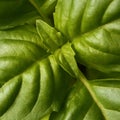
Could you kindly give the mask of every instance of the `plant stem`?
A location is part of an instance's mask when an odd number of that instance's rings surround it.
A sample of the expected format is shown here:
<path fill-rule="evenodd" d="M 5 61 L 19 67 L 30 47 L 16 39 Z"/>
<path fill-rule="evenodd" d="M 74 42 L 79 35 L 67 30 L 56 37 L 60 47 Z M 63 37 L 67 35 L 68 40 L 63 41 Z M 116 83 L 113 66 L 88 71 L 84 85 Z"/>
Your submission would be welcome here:
<path fill-rule="evenodd" d="M 43 20 L 45 21 L 50 25 L 51 25 L 51 21 L 43 14 L 42 10 L 40 10 L 40 9 L 34 0 L 29 0 L 32 5 L 36 8 Z"/>
<path fill-rule="evenodd" d="M 80 70 L 79 71 L 78 75 L 79 74 L 77 77 L 77 79 L 81 81 L 87 89 L 89 92 L 91 96 L 97 105 L 100 109 L 105 119 L 106 120 L 107 120 L 106 115 L 104 113 L 104 107 L 99 100 L 96 95 L 92 87 L 89 82 Z"/>

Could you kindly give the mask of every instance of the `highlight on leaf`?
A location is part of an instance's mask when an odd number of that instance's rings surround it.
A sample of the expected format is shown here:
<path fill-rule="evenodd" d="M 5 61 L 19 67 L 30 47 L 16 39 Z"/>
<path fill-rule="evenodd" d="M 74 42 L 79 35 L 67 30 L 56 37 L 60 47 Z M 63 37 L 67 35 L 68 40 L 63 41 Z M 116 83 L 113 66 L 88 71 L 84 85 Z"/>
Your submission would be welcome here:
<path fill-rule="evenodd" d="M 0 120 L 114 120 L 119 120 L 120 118 L 120 51 L 120 0 L 47 0 L 1 0 L 0 3 Z"/>

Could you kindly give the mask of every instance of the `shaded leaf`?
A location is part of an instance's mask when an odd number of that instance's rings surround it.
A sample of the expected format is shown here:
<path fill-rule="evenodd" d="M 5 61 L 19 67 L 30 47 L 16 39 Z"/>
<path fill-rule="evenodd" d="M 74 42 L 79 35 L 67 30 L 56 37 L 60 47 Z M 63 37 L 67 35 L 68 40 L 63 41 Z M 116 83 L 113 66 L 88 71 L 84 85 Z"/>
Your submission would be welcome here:
<path fill-rule="evenodd" d="M 1 30 L 6 29 L 12 28 L 16 26 L 23 25 L 26 23 L 35 23 L 35 21 L 37 18 L 41 18 L 40 17 L 34 7 L 26 0 L 18 0 L 20 1 L 16 0 L 1 0 L 0 3 L 0 28 Z"/>
<path fill-rule="evenodd" d="M 55 9 L 55 6 L 57 2 L 57 0 L 29 0 L 31 3 L 37 10 L 44 21 L 50 24 L 53 24 L 53 13 Z"/>

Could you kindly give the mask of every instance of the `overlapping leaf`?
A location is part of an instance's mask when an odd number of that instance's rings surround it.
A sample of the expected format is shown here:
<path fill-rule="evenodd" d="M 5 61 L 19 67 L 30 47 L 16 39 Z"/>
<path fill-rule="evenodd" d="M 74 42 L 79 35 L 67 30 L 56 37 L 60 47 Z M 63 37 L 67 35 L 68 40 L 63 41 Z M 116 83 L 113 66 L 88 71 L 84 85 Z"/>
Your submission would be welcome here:
<path fill-rule="evenodd" d="M 62 104 L 66 93 L 73 78 L 80 80 L 73 89 L 67 99 L 64 108 L 60 112 L 50 117 L 51 120 L 72 120 L 76 119 L 85 120 L 113 120 L 111 119 L 119 120 L 120 114 L 120 105 L 119 98 L 120 84 L 119 79 L 112 79 L 88 81 L 78 68 L 77 63 L 79 63 L 96 70 L 109 74 L 117 78 L 120 78 L 120 55 L 119 50 L 120 42 L 120 0 L 69 0 L 58 0 L 54 15 L 55 28 L 40 20 L 37 20 L 36 28 L 32 25 L 18 27 L 4 31 L 0 31 L 0 120 L 38 120 L 49 114 L 53 111 L 58 111 Z M 41 15 L 45 21 L 49 23 L 48 13 L 41 11 L 47 9 L 51 6 L 53 12 L 54 5 L 51 3 L 56 3 L 56 1 L 41 1 L 33 0 L 29 1 L 37 8 L 38 12 L 42 13 Z M 24 19 L 20 17 L 20 23 L 24 23 Z M 14 26 L 19 21 L 14 22 L 12 21 Z M 7 27 L 3 25 L 3 29 L 7 28 Z M 30 17 L 34 18 L 31 13 Z M 8 28 L 11 28 L 9 24 L 8 23 Z M 37 7 L 35 3 L 39 3 Z M 46 119 L 48 119 L 48 115 Z"/>
<path fill-rule="evenodd" d="M 53 24 L 53 13 L 55 9 L 55 6 L 57 2 L 57 0 L 29 0 L 31 3 L 37 10 L 41 16 L 44 21 L 50 24 Z"/>
<path fill-rule="evenodd" d="M 94 91 L 100 105 L 100 107 L 99 108 L 93 100 L 89 93 L 86 89 L 80 82 L 75 84 L 75 86 L 71 90 L 64 104 L 64 107 L 62 107 L 60 112 L 56 113 L 53 113 L 51 116 L 51 120 L 74 120 L 72 119 L 81 120 L 119 120 L 120 116 L 120 100 L 119 102 L 120 96 L 120 80 L 118 79 L 101 79 L 99 80 L 94 80 L 90 82 L 90 84 Z"/>
<path fill-rule="evenodd" d="M 119 95 L 120 88 L 119 90 L 120 84 L 120 80 L 118 79 L 95 80 L 90 82 L 85 78 L 85 77 L 80 71 L 78 67 L 75 59 L 75 55 L 79 57 L 79 56 L 81 57 L 82 56 L 82 52 L 79 53 L 79 49 L 76 53 L 75 47 L 77 49 L 82 43 L 82 41 L 79 41 L 80 39 L 77 40 L 73 40 L 72 44 L 68 42 L 59 49 L 55 50 L 54 55 L 57 61 L 62 67 L 62 68 L 66 71 L 72 76 L 79 80 L 79 85 L 77 82 L 77 89 L 76 87 L 74 88 L 78 90 L 72 91 L 72 93 L 70 95 L 70 99 L 72 96 L 72 100 L 71 101 L 68 97 L 68 100 L 64 102 L 67 104 L 64 109 L 60 109 L 62 110 L 56 114 L 53 113 L 53 114 L 50 119 L 53 120 L 70 120 L 74 119 L 87 120 L 91 119 L 96 120 L 96 119 L 101 120 L 112 120 L 113 117 L 115 120 L 119 120 L 120 114 L 120 109 L 119 111 L 120 106 L 119 99 L 120 93 Z M 44 41 L 49 49 L 51 49 L 51 46 L 48 45 L 51 45 L 46 43 L 51 42 L 47 40 L 52 40 L 52 37 L 48 38 L 46 37 L 47 33 L 49 33 L 49 36 L 51 36 L 50 32 L 46 32 L 44 31 L 45 29 L 42 29 L 41 33 L 45 33 L 40 35 L 44 38 L 47 38 Z M 44 24 L 46 23 L 39 24 L 44 27 Z M 112 99 L 111 97 L 113 94 L 114 98 Z M 77 52 L 78 53 L 81 55 L 78 56 Z M 71 47 L 71 45 L 73 46 L 74 44 L 74 47 Z M 86 34 L 82 35 L 85 36 Z M 87 37 L 89 38 L 88 34 Z M 88 104 L 86 103 L 87 101 L 88 103 Z M 45 27 L 46 28 L 46 24 Z M 82 94 L 81 92 L 82 90 Z"/>
<path fill-rule="evenodd" d="M 120 0 L 80 0 L 82 1 L 74 0 L 70 0 L 69 5 L 67 1 L 68 0 L 58 0 L 58 2 L 56 8 L 54 17 L 55 21 L 55 27 L 60 30 L 63 34 L 69 38 L 69 40 L 72 40 L 72 46 L 76 55 L 77 59 L 77 61 L 83 64 L 88 67 L 91 67 L 100 71 L 104 72 L 108 74 L 116 74 L 112 76 L 119 76 L 120 68 L 119 69 L 120 59 L 119 49 L 120 39 L 120 9 L 119 4 L 120 6 Z M 74 38 L 77 37 L 79 38 Z"/>
<path fill-rule="evenodd" d="M 60 31 L 66 35 L 71 39 L 83 33 L 88 32 L 94 29 L 107 23 L 120 18 L 120 0 L 69 0 L 69 3 L 68 0 L 58 0 L 54 15 L 55 27 L 60 30 Z"/>
<path fill-rule="evenodd" d="M 0 120 L 16 120 L 14 119 L 21 120 L 21 119 L 28 120 L 38 120 L 44 116 L 49 113 L 49 114 L 53 111 L 58 111 L 59 108 L 70 85 L 72 79 L 58 64 L 55 59 L 53 55 L 51 55 L 44 50 L 41 46 L 42 44 L 39 36 L 37 32 L 35 27 L 31 25 L 32 26 L 28 25 L 29 26 L 23 26 L 8 30 L 4 31 L 0 31 L 0 87 Z"/>
<path fill-rule="evenodd" d="M 102 85 L 97 85 L 100 87 L 94 87 L 94 84 L 89 82 L 82 74 L 77 74 L 79 69 L 75 69 L 76 64 L 74 59 L 70 58 L 75 56 L 77 62 L 91 68 L 102 72 L 108 74 L 106 75 L 111 76 L 118 78 L 120 77 L 120 70 L 119 66 L 120 62 L 119 46 L 120 42 L 120 9 L 119 5 L 120 1 L 118 0 L 105 0 L 107 1 L 99 0 L 87 0 L 82 1 L 72 0 L 68 3 L 68 0 L 59 0 L 56 7 L 54 16 L 55 22 L 55 27 L 61 31 L 71 42 L 70 44 L 72 47 L 74 54 L 70 54 L 70 48 L 59 52 L 59 59 L 57 58 L 59 62 L 64 69 L 70 73 L 74 73 L 78 79 L 80 79 L 83 84 L 86 90 L 82 94 L 76 95 L 80 97 L 74 97 L 75 93 L 71 95 L 74 99 L 73 101 L 69 99 L 66 104 L 65 108 L 61 109 L 61 112 L 50 118 L 53 120 L 66 120 L 79 119 L 84 120 L 82 119 L 88 120 L 92 119 L 103 120 L 103 119 L 108 120 L 113 120 L 111 119 L 119 120 L 120 116 L 120 110 L 119 112 L 120 104 L 118 99 L 119 93 L 119 80 L 112 79 L 112 82 L 109 78 L 107 81 L 101 80 Z M 84 107 L 86 103 L 85 99 L 90 100 L 92 104 L 89 104 Z M 89 113 L 83 111 L 83 107 Z M 111 99 L 111 96 L 114 96 L 115 99 Z M 99 83 L 96 79 L 94 82 Z M 80 86 L 77 88 L 81 90 Z M 78 103 L 81 106 L 77 106 Z M 90 113 L 88 110 L 90 109 Z M 90 98 L 86 97 L 89 96 Z M 118 84 L 118 86 L 115 85 Z M 104 87 L 101 86 L 104 85 Z"/>
<path fill-rule="evenodd" d="M 40 17 L 35 8 L 30 4 L 28 0 L 18 0 L 20 1 L 16 0 L 0 0 L 0 28 L 1 30 L 6 29 L 12 28 L 16 26 L 23 25 L 26 23 L 31 23 L 35 22 L 37 18 L 41 18 Z"/>
<path fill-rule="evenodd" d="M 117 75 L 118 76 L 119 76 L 120 70 L 120 35 L 120 21 L 119 19 L 107 25 L 105 25 L 91 32 L 87 33 L 80 37 L 76 39 L 73 43 L 73 47 L 76 53 L 76 55 L 81 62 L 84 61 L 83 63 L 87 65 L 85 66 L 91 67 L 103 72 Z"/>

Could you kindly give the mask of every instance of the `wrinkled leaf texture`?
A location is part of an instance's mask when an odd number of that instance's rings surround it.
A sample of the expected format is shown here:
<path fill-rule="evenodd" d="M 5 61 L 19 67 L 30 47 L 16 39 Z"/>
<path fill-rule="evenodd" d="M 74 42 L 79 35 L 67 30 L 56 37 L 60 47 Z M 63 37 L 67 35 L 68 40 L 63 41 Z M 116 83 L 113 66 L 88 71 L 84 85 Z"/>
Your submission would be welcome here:
<path fill-rule="evenodd" d="M 61 111 L 57 113 L 53 113 L 50 118 L 52 120 L 71 120 L 75 119 L 84 120 L 113 120 L 111 119 L 119 120 L 120 116 L 120 104 L 119 100 L 120 94 L 120 79 L 119 81 L 120 67 L 119 69 L 120 61 L 119 43 L 120 37 L 120 0 L 70 0 L 68 3 L 68 0 L 58 0 L 55 10 L 54 17 L 55 28 L 50 27 L 48 24 L 40 20 L 37 21 L 37 30 L 32 26 L 23 26 L 9 30 L 5 31 L 1 31 L 0 39 L 0 54 L 1 58 L 0 65 L 1 69 L 0 74 L 1 74 L 0 83 L 1 87 L 0 98 L 2 104 L 0 104 L 0 113 L 1 115 L 0 120 L 13 120 L 17 119 L 30 120 L 37 120 L 41 118 L 45 115 L 50 113 L 53 111 L 58 111 L 60 107 L 71 82 L 71 79 L 75 78 L 81 80 L 83 82 L 76 82 L 73 88 L 68 96 L 64 102 L 64 108 L 61 107 Z M 87 67 L 92 68 L 109 75 L 110 74 L 116 78 L 110 79 L 112 78 L 107 79 L 93 80 L 89 81 L 81 77 L 76 62 L 82 64 Z M 69 75 L 66 73 L 68 71 Z"/>
<path fill-rule="evenodd" d="M 41 46 L 41 41 L 37 31 L 35 27 L 31 25 L 27 25 L 4 31 L 0 31 L 1 36 L 0 39 L 0 87 L 1 85 L 0 92 L 0 120 L 22 120 L 38 120 L 44 116 L 45 115 L 53 111 L 58 111 L 59 107 L 62 102 L 67 91 L 73 78 L 70 77 L 58 64 L 55 59 L 53 55 L 51 55 L 44 50 Z"/>
<path fill-rule="evenodd" d="M 58 0 L 54 15 L 55 27 L 70 41 L 71 47 L 74 52 L 73 56 L 71 53 L 67 52 L 67 48 L 63 53 L 60 52 L 58 56 L 60 57 L 58 61 L 59 61 L 63 68 L 71 74 L 71 69 L 76 71 L 72 71 L 75 75 L 77 71 L 76 67 L 74 60 L 74 54 L 76 61 L 82 64 L 88 68 L 94 69 L 101 72 L 107 75 L 107 77 L 115 77 L 111 80 L 110 78 L 106 79 L 97 80 L 93 80 L 94 82 L 86 80 L 86 78 L 80 77 L 81 81 L 84 84 L 78 87 L 75 86 L 75 93 L 74 90 L 68 96 L 65 102 L 64 106 L 59 113 L 54 114 L 51 116 L 51 120 L 71 120 L 75 119 L 82 120 L 114 120 L 112 119 L 119 120 L 120 118 L 120 105 L 119 101 L 120 91 L 119 93 L 120 87 L 119 79 L 120 77 L 120 37 L 120 0 L 79 0 L 70 0 L 69 2 L 66 0 Z M 65 65 L 65 59 L 68 62 Z M 70 70 L 68 66 L 72 67 Z M 68 57 L 73 57 L 73 58 Z M 74 62 L 74 67 L 73 65 Z"/>
<path fill-rule="evenodd" d="M 71 90 L 65 102 L 64 106 L 58 113 L 54 113 L 51 116 L 50 120 L 75 120 L 73 119 L 80 120 L 115 120 L 119 120 L 120 116 L 120 95 L 120 80 L 118 79 L 101 79 L 97 80 L 94 80 L 90 81 L 90 83 L 101 105 L 101 110 L 93 100 L 88 91 L 83 85 L 79 83 L 75 84 Z"/>
<path fill-rule="evenodd" d="M 74 50 L 76 54 L 77 61 L 87 66 L 95 69 L 102 72 L 113 74 L 118 77 L 120 73 L 120 51 L 119 53 L 120 45 L 120 6 L 120 0 L 70 0 L 68 4 L 68 0 L 58 0 L 58 1 L 54 15 L 55 25 L 56 28 L 72 41 L 72 47 Z"/>

